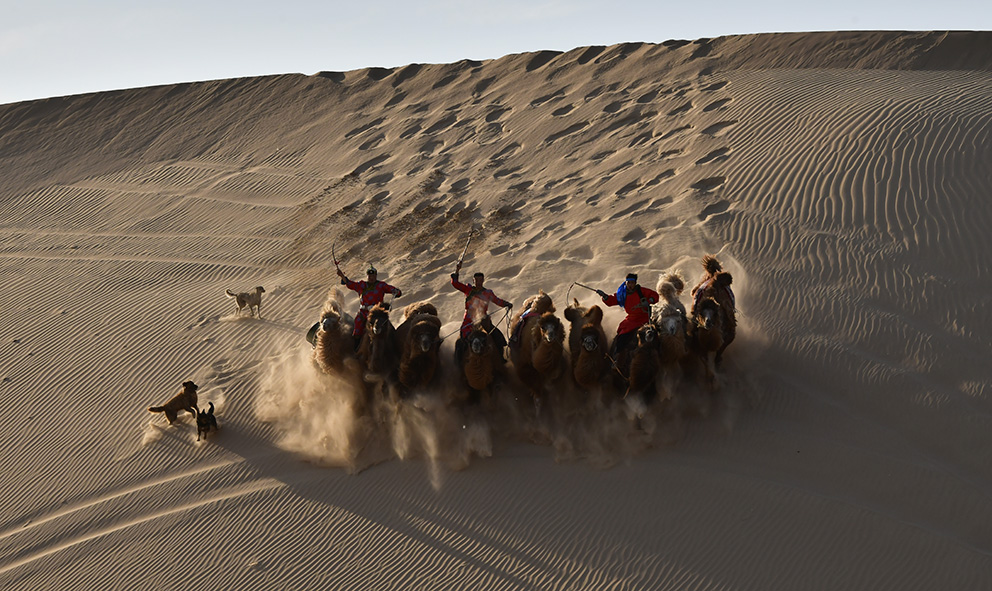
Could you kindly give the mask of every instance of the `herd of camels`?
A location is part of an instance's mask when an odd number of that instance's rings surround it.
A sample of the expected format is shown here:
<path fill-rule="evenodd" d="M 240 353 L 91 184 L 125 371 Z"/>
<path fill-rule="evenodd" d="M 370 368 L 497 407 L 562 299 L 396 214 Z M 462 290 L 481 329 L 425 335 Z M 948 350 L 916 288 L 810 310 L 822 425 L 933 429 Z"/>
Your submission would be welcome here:
<path fill-rule="evenodd" d="M 550 296 L 542 291 L 526 300 L 522 308 L 530 314 L 515 313 L 510 321 L 508 355 L 492 336 L 493 324 L 488 315 L 477 320 L 456 353 L 453 366 L 441 362 L 442 324 L 434 304 L 421 301 L 404 307 L 399 326 L 392 325 L 389 307 L 380 304 L 370 309 L 366 329 L 357 348 L 352 336 L 353 318 L 343 310 L 338 293 L 325 303 L 313 343 L 313 361 L 318 370 L 363 384 L 366 405 L 378 397 L 403 398 L 418 390 L 434 389 L 445 379 L 445 392 L 456 391 L 451 402 L 488 405 L 504 391 L 530 393 L 537 416 L 556 392 L 566 389 L 580 396 L 598 396 L 616 400 L 637 397 L 647 406 L 656 401 L 672 401 L 682 380 L 693 380 L 711 390 L 716 388 L 716 373 L 722 355 L 737 333 L 735 304 L 730 286 L 732 278 L 715 257 L 706 254 L 703 258 L 704 275 L 692 292 L 693 304 L 689 314 L 679 298 L 686 284 L 679 271 L 665 273 L 658 284 L 659 302 L 651 306 L 650 320 L 637 329 L 636 336 L 624 350 L 611 350 L 602 323 L 604 310 L 598 305 L 583 308 L 575 298 L 562 314 L 569 325 L 568 334 Z M 452 388 L 453 372 L 458 373 L 456 387 Z"/>

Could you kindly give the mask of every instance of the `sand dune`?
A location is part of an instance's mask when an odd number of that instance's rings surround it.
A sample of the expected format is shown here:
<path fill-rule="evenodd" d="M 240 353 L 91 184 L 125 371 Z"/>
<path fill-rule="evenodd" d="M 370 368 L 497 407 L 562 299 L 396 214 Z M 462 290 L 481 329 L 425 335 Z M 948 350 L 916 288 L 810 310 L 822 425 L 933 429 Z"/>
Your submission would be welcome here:
<path fill-rule="evenodd" d="M 992 175 L 992 45 L 984 32 L 867 32 L 762 35 L 534 52 L 489 61 L 201 82 L 0 105 L 0 278 L 0 394 L 4 420 L 0 516 L 0 584 L 6 589 L 118 588 L 511 589 L 984 589 L 992 586 L 992 393 L 989 278 Z M 484 270 L 488 286 L 516 305 L 543 288 L 562 310 L 573 296 L 589 306 L 598 299 L 573 281 L 611 291 L 634 269 L 648 288 L 676 267 L 695 285 L 703 253 L 715 253 L 733 275 L 741 322 L 713 394 L 690 382 L 678 386 L 685 413 L 651 408 L 638 430 L 622 404 L 570 415 L 543 429 L 521 412 L 512 386 L 490 415 L 464 415 L 442 404 L 450 384 L 413 396 L 386 425 L 354 412 L 354 383 L 316 370 L 304 335 L 337 282 L 330 246 L 353 279 L 371 262 L 404 293 L 397 305 L 427 299 L 439 309 L 445 336 L 459 328 L 464 301 L 447 280 L 472 229 L 464 271 Z M 167 400 L 187 378 L 200 384 L 200 402 L 214 401 L 222 431 L 199 443 L 191 418 L 174 427 L 144 409 Z M 239 315 L 224 290 L 243 291 L 263 284 L 263 320 Z M 611 336 L 623 315 L 612 307 L 603 321 Z M 357 309 L 356 294 L 343 293 L 346 310 Z M 453 337 L 441 349 L 450 364 Z"/>

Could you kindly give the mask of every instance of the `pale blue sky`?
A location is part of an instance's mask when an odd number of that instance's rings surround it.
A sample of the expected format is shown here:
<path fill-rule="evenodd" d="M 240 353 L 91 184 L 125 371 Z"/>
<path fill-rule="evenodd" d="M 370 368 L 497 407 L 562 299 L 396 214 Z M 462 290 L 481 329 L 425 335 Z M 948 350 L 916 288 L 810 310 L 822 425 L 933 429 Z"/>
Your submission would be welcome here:
<path fill-rule="evenodd" d="M 93 0 L 85 3 L 66 0 L 0 0 L 0 104 L 55 96 L 174 83 L 282 73 L 312 74 L 324 70 L 344 71 L 374 66 L 391 67 L 415 63 L 448 63 L 467 58 L 481 60 L 522 52 L 641 41 L 650 42 L 763 32 L 843 30 L 992 30 L 992 1 L 962 0 L 889 2 L 845 0 L 809 3 L 798 0 L 721 0 L 672 2 L 661 0 L 368 0 L 285 0 L 255 1 L 172 0 L 152 3 L 135 0 Z"/>

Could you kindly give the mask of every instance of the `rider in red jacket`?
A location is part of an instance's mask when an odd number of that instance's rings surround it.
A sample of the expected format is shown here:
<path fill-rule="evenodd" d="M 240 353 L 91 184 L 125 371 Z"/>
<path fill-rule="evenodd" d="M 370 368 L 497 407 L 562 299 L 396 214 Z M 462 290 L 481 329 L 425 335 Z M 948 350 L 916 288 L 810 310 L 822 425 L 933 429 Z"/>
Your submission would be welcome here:
<path fill-rule="evenodd" d="M 364 333 L 369 311 L 373 307 L 383 301 L 386 294 L 393 294 L 395 298 L 401 297 L 401 290 L 384 282 L 377 281 L 377 271 L 371 264 L 367 271 L 367 280 L 355 282 L 348 279 L 339 268 L 336 273 L 341 279 L 341 283 L 351 290 L 360 294 L 361 305 L 358 313 L 355 318 L 353 334 L 357 344 Z"/>
<path fill-rule="evenodd" d="M 611 347 L 611 354 L 615 357 L 618 352 L 631 348 L 636 342 L 636 330 L 651 320 L 651 305 L 658 302 L 660 298 L 658 293 L 650 289 L 637 284 L 637 275 L 629 272 L 624 283 L 620 285 L 615 294 L 607 294 L 601 291 L 597 291 L 606 306 L 622 306 L 628 314 L 618 326 L 617 334 Z"/>

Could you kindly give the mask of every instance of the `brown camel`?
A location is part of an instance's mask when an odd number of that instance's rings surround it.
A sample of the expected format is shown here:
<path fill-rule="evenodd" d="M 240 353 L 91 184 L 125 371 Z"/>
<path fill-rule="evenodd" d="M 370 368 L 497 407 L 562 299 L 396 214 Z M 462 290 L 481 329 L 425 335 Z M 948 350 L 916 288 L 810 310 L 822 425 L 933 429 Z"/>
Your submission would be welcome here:
<path fill-rule="evenodd" d="M 490 389 L 503 369 L 501 352 L 486 329 L 479 323 L 475 323 L 466 339 L 465 351 L 461 355 L 461 368 L 462 374 L 469 391 L 469 403 L 475 403 L 483 402 L 483 398 L 490 394 Z"/>
<path fill-rule="evenodd" d="M 711 296 L 702 300 L 696 308 L 696 312 L 689 327 L 689 344 L 692 355 L 704 368 L 706 379 L 712 386 L 715 381 L 715 353 L 726 348 L 724 340 L 724 329 L 722 325 L 722 316 L 719 303 Z"/>
<path fill-rule="evenodd" d="M 357 356 L 367 374 L 388 381 L 393 381 L 399 364 L 400 352 L 396 340 L 396 332 L 390 321 L 388 308 L 382 304 L 378 304 L 370 310 L 365 331 L 358 349 Z"/>
<path fill-rule="evenodd" d="M 661 340 L 657 327 L 650 321 L 637 329 L 637 344 L 630 356 L 628 387 L 625 397 L 636 395 L 641 397 L 645 404 L 650 404 L 654 399 L 656 392 L 655 381 L 661 368 L 660 349 Z"/>
<path fill-rule="evenodd" d="M 439 351 L 441 342 L 439 335 L 441 324 L 434 306 L 426 301 L 409 305 L 404 311 L 405 320 L 396 330 L 396 341 L 400 350 L 398 377 L 399 383 L 406 389 L 424 387 L 431 383 L 439 367 Z"/>
<path fill-rule="evenodd" d="M 326 373 L 340 373 L 343 368 L 345 359 L 354 357 L 354 340 L 352 336 L 353 319 L 342 310 L 340 303 L 340 292 L 334 290 L 325 303 L 315 336 L 313 357 L 319 367 Z"/>
<path fill-rule="evenodd" d="M 607 356 L 608 350 L 607 337 L 602 326 L 603 312 L 597 304 L 589 308 L 582 308 L 577 299 L 573 299 L 573 304 L 565 309 L 565 318 L 570 322 L 569 345 L 573 380 L 579 388 L 588 391 L 601 385 L 610 367 L 610 362 Z"/>
<path fill-rule="evenodd" d="M 518 332 L 510 331 L 519 335 L 519 343 L 511 349 L 511 359 L 520 380 L 531 393 L 534 399 L 536 409 L 539 415 L 545 393 L 546 386 L 561 378 L 566 364 L 564 353 L 565 330 L 561 320 L 554 315 L 554 307 L 549 297 L 542 291 L 532 303 L 530 298 L 524 303 L 531 302 L 533 310 L 542 309 L 549 310 L 540 314 L 526 314 L 522 320 L 517 318 L 521 325 Z"/>

